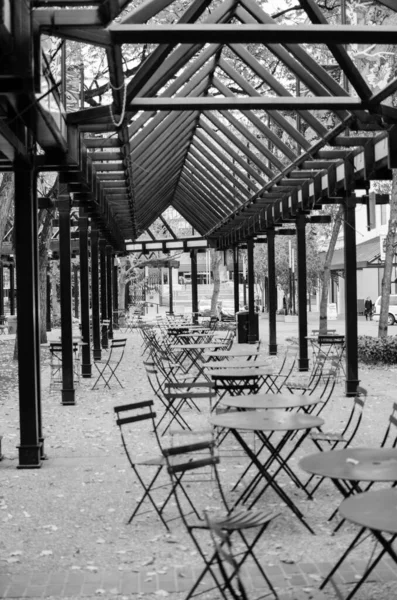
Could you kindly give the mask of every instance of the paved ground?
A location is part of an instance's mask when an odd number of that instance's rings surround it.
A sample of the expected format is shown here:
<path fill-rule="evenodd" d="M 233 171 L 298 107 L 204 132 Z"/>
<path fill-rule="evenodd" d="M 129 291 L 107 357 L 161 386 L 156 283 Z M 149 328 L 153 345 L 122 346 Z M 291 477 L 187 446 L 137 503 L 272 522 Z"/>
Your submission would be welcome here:
<path fill-rule="evenodd" d="M 112 388 L 111 392 L 91 392 L 89 381 L 83 381 L 77 393 L 76 407 L 61 407 L 58 393 L 50 394 L 48 388 L 48 370 L 43 356 L 43 414 L 48 460 L 39 471 L 16 471 L 17 422 L 15 367 L 8 359 L 2 358 L 2 385 L 7 380 L 7 386 L 2 388 L 0 407 L 0 430 L 3 435 L 4 460 L 0 465 L 0 518 L 3 534 L 0 540 L 0 598 L 120 598 L 143 597 L 147 600 L 164 597 L 181 600 L 195 577 L 198 565 L 190 546 L 180 546 L 167 553 L 155 544 L 169 547 L 155 524 L 146 538 L 143 528 L 136 530 L 124 524 L 131 497 L 125 496 L 129 490 L 123 474 L 126 469 L 125 459 L 120 451 L 117 432 L 113 422 L 112 405 L 123 402 L 126 398 L 137 399 L 147 392 L 144 372 L 140 363 L 137 334 L 128 334 L 129 353 L 121 371 L 121 379 L 126 389 Z M 280 592 L 280 600 L 319 600 L 336 598 L 332 589 L 327 589 L 325 594 L 318 591 L 319 584 L 333 563 L 324 545 L 324 552 L 307 559 L 296 560 L 282 557 L 285 547 L 263 559 L 269 576 Z M 356 598 L 368 600 L 392 598 L 397 575 L 397 568 L 386 558 Z M 336 579 L 345 590 L 357 580 L 366 563 L 364 558 L 347 563 Z M 385 381 L 374 379 L 375 371 L 363 370 L 363 378 L 382 394 L 392 400 L 394 392 Z M 296 324 L 277 323 L 280 346 L 287 338 L 296 334 Z M 376 336 L 376 324 L 360 319 L 359 333 Z M 249 575 L 250 597 L 255 598 L 260 591 L 257 577 L 252 571 Z M 261 316 L 260 326 L 264 349 L 267 341 L 267 320 Z M 317 326 L 317 315 L 309 315 L 309 329 Z M 218 596 L 213 592 L 203 593 L 203 599 L 214 600 Z M 387 370 L 388 381 L 396 381 L 395 371 Z M 334 322 L 338 331 L 343 332 L 344 322 L 340 320 Z M 184 559 L 176 562 L 178 552 Z M 310 535 L 301 538 L 310 543 Z M 296 533 L 291 529 L 291 541 Z M 1 337 L 5 344 L 8 336 Z M 132 558 L 127 560 L 128 551 Z"/>

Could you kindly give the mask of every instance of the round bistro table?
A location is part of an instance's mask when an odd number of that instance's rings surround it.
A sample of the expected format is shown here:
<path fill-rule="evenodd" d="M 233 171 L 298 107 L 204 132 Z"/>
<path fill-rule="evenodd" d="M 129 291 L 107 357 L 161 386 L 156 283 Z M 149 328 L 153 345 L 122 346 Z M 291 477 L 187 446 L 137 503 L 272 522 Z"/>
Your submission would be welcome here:
<path fill-rule="evenodd" d="M 250 460 L 258 469 L 258 476 L 253 479 L 254 484 L 250 483 L 248 487 L 249 493 L 245 490 L 240 498 L 236 501 L 236 505 L 243 501 L 247 502 L 252 495 L 258 484 L 265 481 L 265 485 L 250 503 L 250 509 L 270 486 L 310 532 L 314 533 L 303 514 L 288 495 L 283 487 L 278 484 L 276 479 L 278 474 L 281 470 L 287 473 L 293 482 L 297 484 L 292 470 L 287 463 L 298 447 L 297 443 L 285 459 L 281 455 L 281 450 L 293 434 L 298 431 L 304 432 L 300 439 L 300 444 L 312 428 L 321 426 L 325 423 L 321 418 L 303 413 L 284 412 L 279 411 L 275 414 L 264 411 L 250 411 L 246 412 L 231 412 L 209 416 L 209 420 L 212 425 L 218 428 L 225 429 L 231 432 Z M 261 450 L 264 445 L 271 455 L 264 462 L 260 461 L 259 452 L 255 452 L 241 435 L 242 431 L 251 431 L 258 437 L 261 443 Z M 271 440 L 271 435 L 274 431 L 284 433 L 282 441 L 274 445 Z M 280 464 L 275 473 L 270 473 L 269 466 L 275 460 Z"/>

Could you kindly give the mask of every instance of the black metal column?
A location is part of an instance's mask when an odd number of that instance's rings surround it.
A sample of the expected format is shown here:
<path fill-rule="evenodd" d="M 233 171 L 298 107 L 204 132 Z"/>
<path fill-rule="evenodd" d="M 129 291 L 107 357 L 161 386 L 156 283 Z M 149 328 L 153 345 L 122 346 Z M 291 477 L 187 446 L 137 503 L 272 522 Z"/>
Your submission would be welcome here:
<path fill-rule="evenodd" d="M 15 315 L 15 267 L 12 263 L 10 266 L 10 313 L 11 315 Z"/>
<path fill-rule="evenodd" d="M 3 322 L 4 314 L 4 274 L 3 270 L 4 268 L 2 263 L 0 259 L 0 318 Z"/>
<path fill-rule="evenodd" d="M 119 269 L 117 263 L 118 259 L 114 258 L 113 269 L 113 276 L 112 280 L 113 284 L 112 291 L 113 289 L 113 329 L 119 329 L 118 318 L 119 315 L 118 310 L 118 275 Z"/>
<path fill-rule="evenodd" d="M 252 238 L 247 239 L 247 258 L 248 266 L 247 270 L 248 280 L 248 309 L 249 313 L 248 317 L 249 321 L 248 338 L 248 343 L 254 343 L 258 341 L 258 322 L 256 318 L 255 309 L 254 280 L 254 242 Z"/>
<path fill-rule="evenodd" d="M 191 280 L 192 302 L 192 306 L 193 322 L 197 324 L 198 322 L 198 291 L 197 254 L 197 250 L 191 250 L 190 254 L 191 262 Z"/>
<path fill-rule="evenodd" d="M 297 275 L 298 277 L 298 320 L 299 342 L 299 371 L 308 371 L 309 365 L 308 353 L 307 326 L 307 279 L 306 256 L 306 243 L 305 220 L 305 215 L 300 213 L 296 218 L 297 263 L 298 269 Z"/>
<path fill-rule="evenodd" d="M 356 259 L 356 226 L 355 215 L 356 199 L 354 195 L 349 195 L 345 197 L 344 212 L 344 250 L 345 272 L 345 324 L 346 354 L 346 384 L 345 386 L 346 396 L 355 396 L 359 384 L 358 373 L 358 344 L 357 337 L 358 333 L 357 318 L 357 280 L 356 276 L 357 272 Z"/>
<path fill-rule="evenodd" d="M 93 348 L 93 356 L 94 360 L 101 360 L 101 355 L 100 323 L 99 296 L 99 266 L 98 231 L 95 226 L 91 223 L 91 281 L 92 315 L 92 326 Z"/>
<path fill-rule="evenodd" d="M 234 304 L 235 314 L 239 311 L 240 304 L 239 291 L 239 250 L 237 245 L 233 249 L 233 265 L 234 287 Z"/>
<path fill-rule="evenodd" d="M 277 355 L 276 315 L 277 305 L 277 287 L 276 282 L 275 259 L 275 234 L 274 229 L 268 229 L 267 234 L 268 262 L 268 283 L 269 287 L 268 298 L 269 322 L 269 355 Z"/>
<path fill-rule="evenodd" d="M 79 284 L 78 271 L 78 267 L 75 263 L 73 266 L 73 288 L 74 310 L 74 315 L 75 319 L 79 319 Z"/>
<path fill-rule="evenodd" d="M 37 325 L 37 318 L 38 310 L 37 299 L 38 281 L 36 268 L 35 255 L 37 251 L 37 212 L 36 179 L 33 168 L 16 162 L 15 169 L 15 214 L 14 218 L 16 262 L 18 266 L 16 275 L 18 292 L 17 301 L 18 321 L 17 325 L 18 347 L 19 407 L 20 430 L 19 459 L 18 468 L 40 468 L 42 457 L 40 438 L 41 436 L 39 407 L 40 401 L 40 387 L 37 380 L 40 364 L 40 356 L 36 353 L 39 346 L 39 331 Z"/>
<path fill-rule="evenodd" d="M 172 268 L 173 267 L 169 266 L 169 312 L 171 315 L 174 314 L 173 309 L 173 293 Z"/>
<path fill-rule="evenodd" d="M 106 247 L 106 281 L 107 289 L 106 287 L 107 297 L 107 318 L 109 322 L 108 333 L 108 338 L 111 339 L 113 338 L 113 308 L 112 295 L 113 289 L 112 285 L 113 273 L 113 263 L 114 259 L 112 246 L 108 245 Z"/>
<path fill-rule="evenodd" d="M 51 285 L 50 268 L 48 265 L 47 269 L 46 284 L 46 330 L 47 332 L 52 330 L 51 315 Z"/>
<path fill-rule="evenodd" d="M 59 199 L 57 202 L 57 206 L 59 213 L 59 239 L 60 273 L 61 321 L 62 357 L 62 405 L 75 405 L 75 395 L 73 371 L 73 352 L 72 329 L 72 288 L 71 265 L 71 243 L 70 210 L 71 206 L 70 197 L 67 191 L 67 187 L 63 186 L 62 192 L 60 189 Z"/>
<path fill-rule="evenodd" d="M 82 347 L 82 361 L 81 372 L 83 378 L 90 378 L 92 373 L 90 341 L 90 326 L 89 303 L 90 298 L 89 293 L 89 275 L 88 252 L 88 217 L 83 214 L 80 208 L 79 227 L 79 241 L 80 263 L 80 294 L 81 308 L 80 306 L 82 340 L 84 344 Z"/>
<path fill-rule="evenodd" d="M 106 240 L 102 239 L 99 242 L 99 251 L 100 273 L 100 304 L 101 324 L 103 321 L 107 321 L 107 297 L 106 274 Z M 107 325 L 101 325 L 101 343 L 103 348 L 106 349 L 108 348 L 108 344 Z"/>

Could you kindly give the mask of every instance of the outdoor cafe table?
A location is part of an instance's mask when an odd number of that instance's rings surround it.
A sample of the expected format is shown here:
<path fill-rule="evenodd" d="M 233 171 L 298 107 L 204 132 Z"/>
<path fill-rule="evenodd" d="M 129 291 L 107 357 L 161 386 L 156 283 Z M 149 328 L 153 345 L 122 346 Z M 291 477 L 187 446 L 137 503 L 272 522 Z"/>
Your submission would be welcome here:
<path fill-rule="evenodd" d="M 363 492 L 360 482 L 397 482 L 397 448 L 350 448 L 348 449 L 319 452 L 305 457 L 299 462 L 299 466 L 309 474 L 330 478 L 344 498 L 356 493 Z M 335 513 L 328 519 L 331 520 Z M 336 530 L 341 526 L 341 522 Z"/>
<path fill-rule="evenodd" d="M 245 357 L 250 361 L 253 357 L 254 361 L 259 355 L 260 351 L 256 349 L 256 346 L 253 346 L 252 349 L 244 349 L 238 348 L 225 351 L 210 351 L 205 353 L 205 359 L 213 358 L 217 360 L 221 360 L 235 358 Z"/>
<path fill-rule="evenodd" d="M 314 533 L 303 514 L 288 495 L 283 487 L 279 485 L 276 479 L 277 474 L 271 474 L 252 447 L 247 443 L 242 434 L 248 431 L 253 432 L 260 442 L 264 442 L 272 456 L 277 454 L 277 449 L 271 441 L 271 435 L 278 431 L 288 438 L 298 431 L 309 433 L 312 428 L 319 427 L 324 424 L 323 419 L 308 414 L 277 411 L 276 415 L 267 411 L 248 411 L 246 412 L 229 412 L 210 416 L 209 421 L 215 427 L 229 430 L 235 438 L 252 463 L 266 482 L 302 523 L 310 532 Z"/>
<path fill-rule="evenodd" d="M 193 366 L 197 367 L 201 371 L 199 364 L 202 360 L 203 353 L 207 350 L 213 350 L 216 348 L 220 348 L 224 347 L 224 340 L 220 340 L 219 342 L 203 343 L 177 344 L 172 344 L 171 346 L 172 352 L 176 354 L 180 364 L 183 366 L 186 360 L 190 360 L 190 364 L 185 369 L 186 373 L 190 371 Z"/>
<path fill-rule="evenodd" d="M 354 493 L 359 493 L 363 491 L 360 486 L 360 482 L 397 482 L 397 448 L 350 448 L 348 449 L 319 452 L 307 456 L 300 460 L 299 466 L 308 473 L 331 479 L 337 488 L 345 498 Z"/>
<path fill-rule="evenodd" d="M 385 554 L 389 555 L 397 565 L 397 555 L 392 546 L 397 536 L 397 490 L 393 488 L 361 493 L 353 496 L 343 501 L 339 508 L 339 512 L 342 517 L 350 522 L 360 526 L 360 530 L 350 545 L 321 584 L 320 589 L 323 589 L 330 580 L 338 593 L 338 598 L 344 599 L 332 578 L 348 555 L 364 540 L 364 534 L 368 532 L 368 536 L 374 536 L 376 543 L 364 572 L 344 600 L 350 600 L 362 585 Z M 386 459 L 381 465 L 375 465 L 375 471 L 378 475 L 382 471 L 389 472 L 389 467 L 385 466 Z M 372 472 L 372 467 L 368 466 L 368 473 Z M 394 597 L 394 593 L 387 597 Z"/>
<path fill-rule="evenodd" d="M 263 394 L 255 394 L 236 396 L 225 396 L 220 403 L 229 409 L 235 409 L 239 411 L 250 410 L 265 410 L 302 409 L 305 413 L 308 407 L 312 407 L 323 402 L 320 398 L 307 395 L 281 394 Z M 281 458 L 280 453 L 288 440 L 284 435 L 277 447 L 277 453 L 274 458 L 280 465 L 279 470 L 284 469 L 299 488 L 303 489 L 311 500 L 311 494 L 307 491 L 305 487 L 299 479 L 294 471 L 289 468 L 287 463 L 289 459 L 299 446 L 303 440 L 299 438 L 295 446 L 285 459 Z M 253 487 L 259 483 L 260 475 L 255 480 L 251 482 L 249 488 L 244 491 L 240 501 L 249 494 Z M 247 468 L 234 486 L 234 490 L 248 471 L 249 467 Z M 271 455 L 266 464 L 266 468 L 269 468 L 273 458 Z M 263 443 L 257 453 L 257 457 L 267 444 Z"/>

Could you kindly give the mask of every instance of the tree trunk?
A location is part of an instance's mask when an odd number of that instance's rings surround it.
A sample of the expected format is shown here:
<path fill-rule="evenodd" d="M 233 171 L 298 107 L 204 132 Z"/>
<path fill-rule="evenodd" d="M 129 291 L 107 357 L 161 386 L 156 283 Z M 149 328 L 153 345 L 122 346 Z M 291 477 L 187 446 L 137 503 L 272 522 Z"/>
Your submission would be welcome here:
<path fill-rule="evenodd" d="M 0 251 L 4 236 L 6 232 L 6 228 L 12 206 L 13 206 L 14 192 L 13 177 L 13 173 L 7 173 L 9 172 L 3 174 L 0 184 Z"/>
<path fill-rule="evenodd" d="M 218 301 L 220 289 L 220 264 L 222 257 L 222 253 L 212 249 L 210 251 L 211 261 L 211 265 L 213 276 L 214 284 L 212 296 L 211 301 L 211 316 L 218 316 Z"/>
<path fill-rule="evenodd" d="M 320 301 L 319 330 L 321 334 L 325 334 L 327 327 L 327 315 L 328 293 L 329 284 L 331 276 L 331 272 L 330 268 L 334 252 L 342 221 L 344 208 L 342 204 L 341 204 L 336 215 L 327 252 L 324 263 L 323 285 L 322 288 Z"/>
<path fill-rule="evenodd" d="M 39 223 L 42 223 L 42 226 L 38 242 L 39 274 L 39 289 L 40 311 L 40 343 L 47 343 L 47 333 L 46 329 L 47 315 L 47 278 L 48 256 L 49 247 L 52 233 L 52 228 L 53 212 L 49 210 L 40 210 L 39 215 Z"/>
<path fill-rule="evenodd" d="M 396 241 L 397 219 L 397 169 L 393 169 L 392 187 L 390 201 L 390 217 L 388 227 L 388 231 L 385 240 L 385 264 L 382 282 L 381 303 L 378 332 L 378 338 L 386 337 L 388 332 L 388 326 L 387 322 L 389 310 L 389 303 L 391 287 L 391 279 L 393 262 L 395 251 L 394 245 Z"/>

